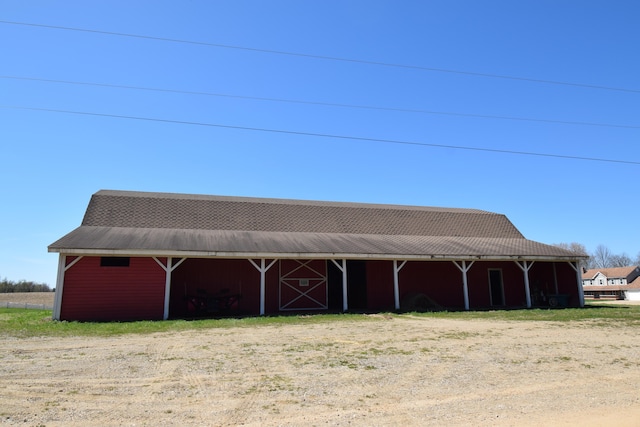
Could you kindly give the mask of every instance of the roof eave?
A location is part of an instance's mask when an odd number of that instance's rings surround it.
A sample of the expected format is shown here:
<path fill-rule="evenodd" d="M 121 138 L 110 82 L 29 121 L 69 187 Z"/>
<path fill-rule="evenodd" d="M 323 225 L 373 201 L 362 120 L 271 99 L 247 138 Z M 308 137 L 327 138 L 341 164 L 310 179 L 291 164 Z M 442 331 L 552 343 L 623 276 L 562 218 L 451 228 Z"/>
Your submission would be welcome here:
<path fill-rule="evenodd" d="M 49 247 L 48 252 L 74 256 L 125 256 L 191 258 L 208 258 L 265 259 L 356 259 L 383 260 L 452 261 L 473 261 L 477 260 L 490 261 L 503 261 L 507 260 L 518 261 L 560 261 L 575 262 L 585 258 L 577 255 L 568 256 L 526 255 L 495 255 L 447 254 L 436 255 L 414 254 L 388 254 L 380 253 L 374 254 L 352 253 L 315 253 L 293 252 L 282 253 L 266 252 L 238 252 L 216 251 L 171 251 L 120 249 L 72 249 Z"/>

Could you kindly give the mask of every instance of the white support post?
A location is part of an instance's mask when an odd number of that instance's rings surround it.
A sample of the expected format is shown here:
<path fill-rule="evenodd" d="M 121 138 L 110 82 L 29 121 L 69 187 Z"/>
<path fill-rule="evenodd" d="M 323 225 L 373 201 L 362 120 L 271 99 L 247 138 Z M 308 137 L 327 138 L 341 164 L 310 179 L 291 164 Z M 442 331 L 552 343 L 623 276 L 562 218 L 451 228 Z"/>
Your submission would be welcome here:
<path fill-rule="evenodd" d="M 584 307 L 585 303 L 584 294 L 584 290 L 582 284 L 582 277 L 581 270 L 579 265 L 579 261 L 576 261 L 575 264 L 572 262 L 568 262 L 571 267 L 576 271 L 576 278 L 577 282 L 578 290 L 579 303 L 580 307 Z"/>
<path fill-rule="evenodd" d="M 260 263 L 260 269 L 259 267 L 260 275 L 260 315 L 265 315 L 266 288 L 266 273 L 267 269 L 265 268 L 266 260 L 261 258 Z"/>
<path fill-rule="evenodd" d="M 186 258 L 181 258 L 177 263 L 173 264 L 173 258 L 167 256 L 167 263 L 166 267 L 157 257 L 152 257 L 165 272 L 165 288 L 164 303 L 163 320 L 167 320 L 169 316 L 170 293 L 171 283 L 171 275 L 174 270 L 186 260 Z"/>
<path fill-rule="evenodd" d="M 394 277 L 394 295 L 395 309 L 398 310 L 400 309 L 399 288 L 399 271 L 403 268 L 407 261 L 405 259 L 398 267 L 398 261 L 394 259 L 393 263 Z"/>
<path fill-rule="evenodd" d="M 464 259 L 461 266 L 457 261 L 453 261 L 454 265 L 462 272 L 463 280 L 463 293 L 465 310 L 468 311 L 470 308 L 468 289 L 468 281 L 467 274 L 470 269 L 475 261 L 471 261 L 469 265 L 467 265 Z"/>
<path fill-rule="evenodd" d="M 343 311 L 348 311 L 348 302 L 347 298 L 348 298 L 347 276 L 347 272 L 346 259 L 342 259 L 340 264 L 335 260 L 332 259 L 332 261 L 338 268 L 342 273 L 343 300 Z"/>
<path fill-rule="evenodd" d="M 277 260 L 275 258 L 267 267 L 266 263 L 266 259 L 262 258 L 260 261 L 260 265 L 256 264 L 252 259 L 249 259 L 250 263 L 260 272 L 260 315 L 265 315 L 265 304 L 266 282 L 266 272 L 274 265 Z"/>
<path fill-rule="evenodd" d="M 66 255 L 60 253 L 59 258 L 58 268 L 54 300 L 54 306 L 52 316 L 52 320 L 60 320 L 61 305 L 64 282 L 65 271 L 66 263 Z"/>
<path fill-rule="evenodd" d="M 84 256 L 79 256 L 74 259 L 69 265 L 66 265 L 66 255 L 60 253 L 59 259 L 54 300 L 54 305 L 52 315 L 52 320 L 60 320 L 63 295 L 64 283 L 65 275 L 67 270 L 77 263 Z"/>
<path fill-rule="evenodd" d="M 172 263 L 173 261 L 171 257 L 167 257 L 167 263 L 165 271 L 165 290 L 164 301 L 163 320 L 167 320 L 169 316 L 170 291 L 171 285 L 171 281 Z"/>
<path fill-rule="evenodd" d="M 526 297 L 526 302 L 527 308 L 531 308 L 530 283 L 529 285 L 529 271 L 535 262 L 535 261 L 528 262 L 524 260 L 522 265 L 519 261 L 514 261 L 520 268 L 524 274 L 525 289 Z"/>

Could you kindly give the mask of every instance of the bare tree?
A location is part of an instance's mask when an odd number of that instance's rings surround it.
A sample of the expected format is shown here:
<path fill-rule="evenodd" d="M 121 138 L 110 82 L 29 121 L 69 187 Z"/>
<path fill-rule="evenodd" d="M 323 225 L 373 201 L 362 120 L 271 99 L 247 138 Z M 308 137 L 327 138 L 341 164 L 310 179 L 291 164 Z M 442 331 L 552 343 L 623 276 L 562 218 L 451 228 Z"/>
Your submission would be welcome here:
<path fill-rule="evenodd" d="M 581 256 L 587 256 L 589 257 L 580 261 L 580 268 L 590 268 L 591 262 L 591 257 L 588 253 L 585 246 L 583 244 L 575 242 L 569 243 L 560 243 L 554 244 L 554 246 L 567 250 Z"/>
<path fill-rule="evenodd" d="M 621 253 L 623 254 L 616 255 L 612 255 L 611 257 L 610 266 L 613 267 L 625 267 L 630 266 L 634 263 L 633 262 L 629 256 L 625 253 Z"/>
<path fill-rule="evenodd" d="M 560 243 L 554 244 L 554 246 L 582 255 L 588 255 L 586 248 L 583 244 L 576 242 L 572 242 L 570 243 Z"/>
<path fill-rule="evenodd" d="M 605 245 L 600 244 L 596 248 L 595 252 L 591 256 L 595 268 L 607 268 L 611 267 L 611 264 L 613 255 L 611 251 Z"/>

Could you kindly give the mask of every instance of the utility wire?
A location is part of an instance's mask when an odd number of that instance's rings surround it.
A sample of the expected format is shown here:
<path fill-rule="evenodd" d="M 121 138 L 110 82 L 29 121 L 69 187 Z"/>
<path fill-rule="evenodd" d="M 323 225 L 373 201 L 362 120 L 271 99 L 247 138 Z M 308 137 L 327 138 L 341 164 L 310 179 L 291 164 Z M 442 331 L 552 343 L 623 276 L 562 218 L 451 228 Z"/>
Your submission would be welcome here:
<path fill-rule="evenodd" d="M 219 128 L 273 133 L 316 137 L 381 143 L 405 145 L 463 150 L 507 154 L 566 159 L 585 161 L 601 162 L 633 165 L 640 166 L 640 162 L 634 161 L 565 155 L 548 153 L 496 149 L 420 142 L 364 137 L 342 135 L 285 130 L 228 125 L 202 122 L 185 121 L 168 119 L 101 113 L 32 107 L 0 105 L 0 108 L 70 114 L 79 115 L 144 121 Z"/>
<path fill-rule="evenodd" d="M 196 91 L 189 91 L 172 89 L 136 86 L 101 83 L 62 80 L 15 76 L 4 76 L 0 75 L 0 78 L 7 79 L 53 83 L 110 88 L 145 91 L 168 93 L 194 95 L 230 98 L 237 99 L 299 104 L 321 106 L 395 112 L 451 116 L 476 118 L 534 122 L 543 123 L 588 126 L 634 129 L 640 129 L 640 126 L 589 122 L 542 119 L 493 115 L 488 115 L 439 111 L 431 110 L 413 109 L 390 107 L 371 106 L 350 104 L 276 98 L 262 97 L 256 97 L 239 95 Z"/>
<path fill-rule="evenodd" d="M 341 57 L 328 56 L 250 47 L 206 42 L 155 36 L 116 32 L 72 27 L 59 26 L 4 20 L 0 20 L 0 23 L 5 24 L 63 30 L 132 38 L 212 47 L 290 56 L 333 61 L 345 62 L 379 66 L 427 71 L 472 76 L 538 83 L 594 89 L 632 93 L 640 93 L 639 89 L 633 89 L 571 82 L 532 78 L 486 73 L 420 66 L 415 65 L 383 62 Z"/>

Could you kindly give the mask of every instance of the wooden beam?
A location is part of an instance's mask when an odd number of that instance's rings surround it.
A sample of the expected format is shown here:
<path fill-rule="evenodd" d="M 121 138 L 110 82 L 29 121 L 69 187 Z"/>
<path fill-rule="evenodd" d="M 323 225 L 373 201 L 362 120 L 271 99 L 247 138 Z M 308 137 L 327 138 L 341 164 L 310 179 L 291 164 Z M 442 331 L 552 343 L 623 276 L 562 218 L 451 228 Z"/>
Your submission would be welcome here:
<path fill-rule="evenodd" d="M 186 260 L 186 258 L 182 258 L 175 264 L 173 264 L 173 258 L 168 256 L 166 266 L 156 257 L 152 257 L 165 272 L 165 290 L 164 299 L 163 320 L 167 320 L 169 315 L 170 294 L 171 282 L 171 275 L 174 270 Z"/>
<path fill-rule="evenodd" d="M 529 271 L 535 262 L 533 261 L 529 262 L 525 260 L 520 265 L 520 261 L 514 261 L 520 268 L 523 271 L 524 275 L 526 302 L 527 308 L 531 308 L 530 284 L 529 283 Z"/>
<path fill-rule="evenodd" d="M 266 259 L 262 258 L 260 260 L 260 265 L 256 264 L 251 258 L 249 261 L 260 273 L 260 315 L 265 315 L 265 304 L 266 282 L 266 272 L 276 263 L 277 259 L 272 260 L 272 261 L 267 267 L 266 263 Z"/>
<path fill-rule="evenodd" d="M 66 260 L 66 255 L 60 253 L 59 259 L 57 276 L 55 292 L 54 299 L 54 304 L 52 316 L 52 320 L 60 320 L 62 298 L 64 283 Z"/>
<path fill-rule="evenodd" d="M 394 297 L 395 309 L 398 310 L 400 309 L 399 288 L 399 271 L 403 268 L 407 261 L 403 261 L 398 267 L 398 261 L 393 259 L 394 279 Z"/>
<path fill-rule="evenodd" d="M 57 275 L 55 292 L 54 297 L 54 305 L 52 313 L 52 320 L 60 320 L 62 300 L 63 299 L 64 281 L 66 273 L 70 268 L 83 258 L 83 256 L 77 256 L 72 262 L 67 265 L 66 263 L 67 255 L 61 253 L 59 257 L 58 271 Z"/>
<path fill-rule="evenodd" d="M 343 311 L 348 311 L 348 291 L 347 293 L 348 288 L 347 281 L 347 272 L 346 259 L 342 259 L 340 264 L 334 259 L 330 259 L 338 268 L 342 273 L 342 279 L 343 301 Z"/>
<path fill-rule="evenodd" d="M 462 272 L 463 278 L 463 294 L 465 310 L 469 311 L 470 307 L 468 289 L 468 280 L 467 273 L 473 265 L 475 261 L 471 261 L 469 265 L 467 265 L 465 260 L 463 260 L 461 266 L 457 261 L 453 261 L 454 265 Z"/>
<path fill-rule="evenodd" d="M 571 267 L 576 271 L 576 277 L 578 288 L 579 306 L 583 308 L 585 304 L 584 291 L 582 284 L 582 278 L 581 269 L 579 263 L 579 261 L 575 261 L 575 265 L 573 262 L 568 262 Z"/>

